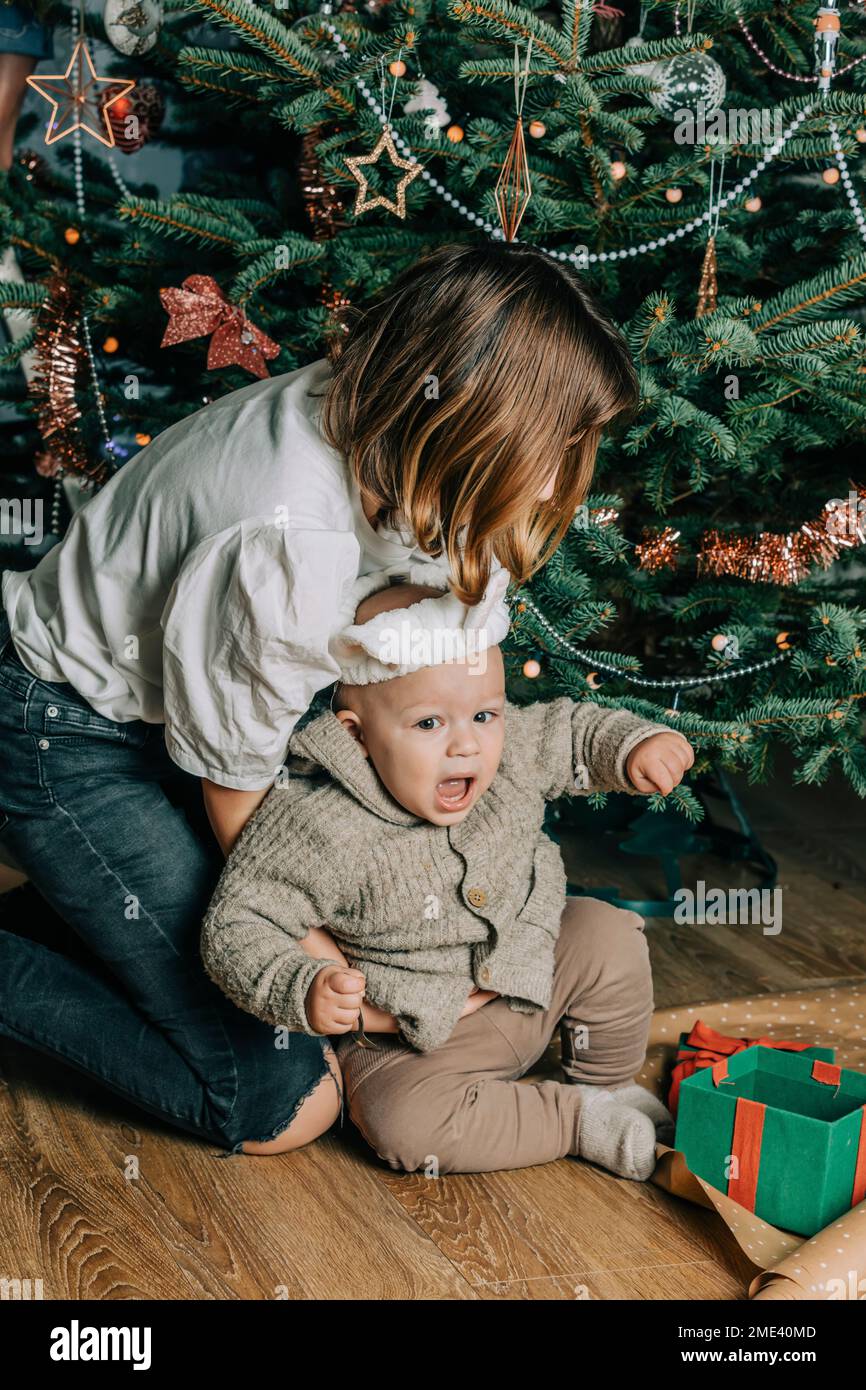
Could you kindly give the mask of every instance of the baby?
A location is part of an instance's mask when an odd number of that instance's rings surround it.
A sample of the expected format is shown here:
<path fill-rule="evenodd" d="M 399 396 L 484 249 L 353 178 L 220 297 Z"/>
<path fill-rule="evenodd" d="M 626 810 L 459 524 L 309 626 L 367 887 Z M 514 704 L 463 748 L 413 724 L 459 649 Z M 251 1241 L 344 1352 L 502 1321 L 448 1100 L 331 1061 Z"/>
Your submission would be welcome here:
<path fill-rule="evenodd" d="M 340 1039 L 338 1052 L 351 1118 L 373 1149 L 394 1168 L 411 1171 L 434 1164 L 438 1173 L 516 1168 L 575 1154 L 629 1179 L 647 1179 L 655 1164 L 655 1143 L 671 1123 L 666 1109 L 633 1079 L 643 1062 L 653 1001 L 647 946 L 639 916 L 587 898 L 568 898 L 560 851 L 542 831 L 546 802 L 566 794 L 608 790 L 669 793 L 694 759 L 683 736 L 619 710 L 562 698 L 520 709 L 506 701 L 500 641 L 508 628 L 502 577 L 473 610 L 451 595 L 409 583 L 383 587 L 363 599 L 352 624 L 331 646 L 343 676 L 332 708 L 292 736 L 288 766 L 244 832 L 226 865 L 202 928 L 202 956 L 210 976 L 240 1006 L 274 1025 Z M 562 1081 L 520 1082 L 544 1054 L 558 1028 L 562 1044 Z M 321 925 L 329 927 L 325 955 L 308 953 Z M 361 585 L 387 584 L 387 576 L 367 577 Z"/>

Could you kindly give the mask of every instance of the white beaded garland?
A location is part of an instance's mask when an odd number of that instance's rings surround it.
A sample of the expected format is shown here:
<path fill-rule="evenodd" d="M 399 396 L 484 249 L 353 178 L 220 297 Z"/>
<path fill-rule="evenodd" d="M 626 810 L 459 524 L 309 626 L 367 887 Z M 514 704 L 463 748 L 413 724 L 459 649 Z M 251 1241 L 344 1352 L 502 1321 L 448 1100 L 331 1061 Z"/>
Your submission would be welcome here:
<path fill-rule="evenodd" d="M 839 133 L 834 120 L 830 119 L 829 126 L 834 152 L 848 202 L 851 208 L 861 238 L 866 242 L 866 215 L 860 205 L 848 170 L 847 159 L 842 148 Z"/>
<path fill-rule="evenodd" d="M 747 43 L 767 67 L 771 71 L 776 75 L 798 83 L 808 84 L 818 82 L 818 75 L 803 75 L 792 73 L 779 67 L 773 63 L 756 42 L 747 27 L 741 15 L 737 14 L 737 23 Z M 848 72 L 866 59 L 866 55 L 862 55 L 834 73 L 837 78 Z M 677 33 L 679 32 L 678 15 L 677 11 L 676 24 Z"/>
<path fill-rule="evenodd" d="M 563 648 L 595 671 L 603 671 L 621 678 L 631 684 L 647 688 L 664 689 L 680 689 L 717 684 L 767 669 L 786 659 L 789 654 L 782 650 L 763 661 L 721 672 L 714 672 L 694 677 L 676 678 L 647 678 L 585 653 L 560 634 L 525 591 L 514 594 L 514 599 L 531 611 L 547 633 Z"/>
<path fill-rule="evenodd" d="M 782 150 L 813 109 L 809 106 L 800 111 L 781 136 L 772 146 L 765 148 L 765 155 L 745 178 L 739 182 L 715 204 L 690 222 L 651 242 L 608 252 L 577 253 L 555 250 L 545 247 L 539 248 L 556 259 L 582 265 L 608 262 L 659 249 L 684 236 L 709 221 L 738 197 Z M 446 197 L 447 190 L 427 169 L 422 167 L 421 176 L 433 190 L 439 194 L 462 215 L 498 240 L 504 238 L 502 231 L 456 202 L 452 196 Z M 349 57 L 349 50 L 334 25 L 324 19 L 323 26 L 343 57 Z M 372 107 L 376 108 L 383 124 L 388 124 L 387 118 L 362 78 L 357 76 L 356 83 Z M 417 162 L 411 147 L 397 132 L 392 132 L 395 143 L 407 159 Z M 553 74 L 556 80 L 566 81 L 564 74 Z"/>

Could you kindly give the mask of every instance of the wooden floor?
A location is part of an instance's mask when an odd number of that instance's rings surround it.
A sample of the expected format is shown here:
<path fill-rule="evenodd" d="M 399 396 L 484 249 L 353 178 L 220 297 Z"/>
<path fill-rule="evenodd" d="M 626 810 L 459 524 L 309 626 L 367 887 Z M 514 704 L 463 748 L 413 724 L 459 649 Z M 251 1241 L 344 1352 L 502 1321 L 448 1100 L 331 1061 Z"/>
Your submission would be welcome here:
<path fill-rule="evenodd" d="M 53 1061 L 9 1042 L 0 1043 L 0 1277 L 42 1278 L 44 1297 L 86 1299 L 540 1299 L 721 1300 L 741 1298 L 750 1272 L 712 1215 L 650 1186 L 619 1180 L 573 1159 L 500 1174 L 438 1178 L 397 1174 L 381 1166 L 349 1127 L 296 1154 L 273 1159 L 215 1158 L 211 1149 L 157 1124 Z M 766 845 L 780 862 L 785 924 L 779 936 L 764 936 L 758 927 L 689 927 L 656 918 L 649 927 L 658 1007 L 797 987 L 866 974 L 866 808 L 841 784 L 807 790 L 779 782 L 771 788 L 740 789 Z M 653 865 L 587 843 L 566 846 L 566 859 L 577 882 L 597 885 L 618 882 L 640 897 L 658 892 Z M 688 862 L 686 878 L 731 885 L 730 868 L 710 859 Z M 0 897 L 9 910 L 25 893 Z M 736 882 L 754 882 L 746 870 Z"/>

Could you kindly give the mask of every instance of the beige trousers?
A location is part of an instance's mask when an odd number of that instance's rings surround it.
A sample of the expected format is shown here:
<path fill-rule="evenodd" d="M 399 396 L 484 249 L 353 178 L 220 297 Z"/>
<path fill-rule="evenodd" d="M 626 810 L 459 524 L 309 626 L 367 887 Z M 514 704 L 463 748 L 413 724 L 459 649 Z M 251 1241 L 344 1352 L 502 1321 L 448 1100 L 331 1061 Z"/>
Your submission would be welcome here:
<path fill-rule="evenodd" d="M 524 1015 L 497 998 L 460 1021 L 446 1043 L 431 1053 L 419 1053 L 395 1034 L 375 1034 L 380 1050 L 365 1050 L 348 1034 L 337 1045 L 350 1116 L 370 1147 L 395 1169 L 438 1173 L 491 1171 L 540 1164 L 577 1152 L 582 1091 L 562 1081 L 517 1082 L 543 1056 L 560 1024 L 577 1046 L 563 1045 L 564 1069 L 574 1081 L 612 1088 L 630 1083 L 644 1062 L 653 999 L 648 950 L 641 917 L 589 898 L 568 898 L 556 947 L 551 1008 Z"/>

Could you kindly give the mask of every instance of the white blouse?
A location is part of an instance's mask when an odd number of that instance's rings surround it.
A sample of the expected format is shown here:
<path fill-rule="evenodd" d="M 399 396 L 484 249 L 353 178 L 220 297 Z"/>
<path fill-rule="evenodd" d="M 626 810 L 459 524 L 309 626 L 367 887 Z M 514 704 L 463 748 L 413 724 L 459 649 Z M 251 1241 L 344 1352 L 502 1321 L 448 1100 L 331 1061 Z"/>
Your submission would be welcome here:
<path fill-rule="evenodd" d="M 423 555 L 406 529 L 373 528 L 365 516 L 358 487 L 344 458 L 325 444 L 317 423 L 330 368 L 322 359 L 298 371 L 263 380 L 229 394 L 164 431 L 76 513 L 64 539 L 30 572 L 3 574 L 2 595 L 16 649 L 25 666 L 41 680 L 70 683 L 96 711 L 113 720 L 164 723 L 167 749 L 174 762 L 191 773 L 239 791 L 265 788 L 283 761 L 290 733 L 316 693 L 339 676 L 328 640 L 354 617 L 347 609 L 357 577 L 381 570 L 396 576 L 424 564 L 447 576 L 447 561 Z"/>

